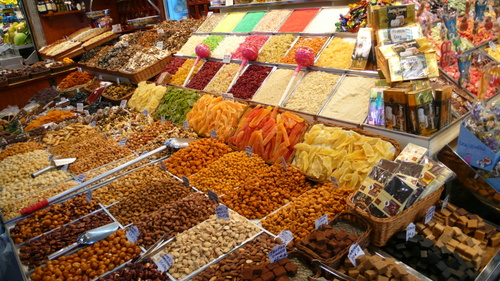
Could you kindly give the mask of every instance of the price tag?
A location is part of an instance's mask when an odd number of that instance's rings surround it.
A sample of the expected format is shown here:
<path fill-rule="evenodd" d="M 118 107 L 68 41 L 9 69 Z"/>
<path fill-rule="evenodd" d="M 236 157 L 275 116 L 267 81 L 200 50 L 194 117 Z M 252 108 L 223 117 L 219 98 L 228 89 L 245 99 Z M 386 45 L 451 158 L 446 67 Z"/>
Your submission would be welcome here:
<path fill-rule="evenodd" d="M 116 78 L 116 83 L 119 84 L 121 84 L 121 81 L 119 77 Z"/>
<path fill-rule="evenodd" d="M 86 194 L 86 200 L 89 204 L 91 202 L 92 198 L 92 191 L 88 191 Z"/>
<path fill-rule="evenodd" d="M 229 101 L 234 102 L 234 97 L 232 93 L 224 93 L 222 94 L 223 100 L 225 100 Z"/>
<path fill-rule="evenodd" d="M 83 110 L 83 103 L 77 103 L 77 111 L 82 112 Z"/>
<path fill-rule="evenodd" d="M 331 178 L 332 183 L 335 188 L 339 188 L 339 184 L 337 178 L 333 176 Z"/>
<path fill-rule="evenodd" d="M 161 124 L 165 124 L 166 120 L 165 121 L 165 116 L 161 116 L 160 120 L 161 118 Z"/>
<path fill-rule="evenodd" d="M 145 111 L 144 109 L 142 113 L 147 116 L 149 115 L 149 112 L 146 108 Z"/>
<path fill-rule="evenodd" d="M 103 79 L 102 75 L 99 75 L 98 78 L 99 80 L 103 80 Z"/>
<path fill-rule="evenodd" d="M 416 228 L 414 223 L 412 222 L 407 226 L 406 231 L 406 241 L 410 240 L 409 239 L 414 237 L 415 235 Z"/>
<path fill-rule="evenodd" d="M 216 215 L 218 219 L 230 220 L 229 210 L 227 206 L 222 205 L 218 205 L 216 208 Z"/>
<path fill-rule="evenodd" d="M 127 104 L 127 100 L 121 100 L 120 105 L 120 107 L 121 109 L 125 109 Z"/>
<path fill-rule="evenodd" d="M 425 222 L 425 224 L 427 224 L 431 221 L 434 216 L 435 212 L 435 206 L 431 206 L 426 213 Z"/>
<path fill-rule="evenodd" d="M 322 216 L 315 220 L 315 229 L 320 229 L 322 225 L 327 224 L 328 224 L 328 214 L 326 214 Z"/>
<path fill-rule="evenodd" d="M 268 256 L 271 263 L 273 263 L 277 262 L 282 259 L 287 257 L 287 254 L 286 245 L 282 244 L 283 245 L 278 245 L 274 247 L 273 248 L 269 253 Z"/>
<path fill-rule="evenodd" d="M 132 243 L 135 243 L 140 235 L 139 229 L 135 226 L 131 226 L 127 232 L 126 231 L 126 236 L 128 240 Z"/>
<path fill-rule="evenodd" d="M 142 156 L 148 153 L 148 151 L 146 150 L 144 151 L 139 155 Z"/>
<path fill-rule="evenodd" d="M 93 120 L 90 125 L 91 127 L 95 127 L 96 125 L 96 124 L 95 120 Z"/>
<path fill-rule="evenodd" d="M 80 93 L 80 88 L 77 88 L 76 91 L 78 93 Z"/>
<path fill-rule="evenodd" d="M 49 162 L 52 162 L 54 160 L 54 156 L 52 153 L 49 157 Z"/>
<path fill-rule="evenodd" d="M 156 47 L 161 50 L 163 50 L 164 45 L 163 41 L 160 41 L 156 43 Z"/>
<path fill-rule="evenodd" d="M 354 266 L 357 266 L 356 260 L 357 258 L 358 257 L 365 254 L 361 248 L 358 243 L 354 243 L 354 244 L 350 246 L 348 256 L 348 258 Z"/>
<path fill-rule="evenodd" d="M 158 34 L 162 34 L 165 33 L 164 29 L 158 29 L 157 32 Z"/>
<path fill-rule="evenodd" d="M 172 266 L 174 262 L 173 257 L 169 254 L 163 254 L 160 259 L 154 263 L 157 265 L 159 271 L 164 272 L 168 271 L 171 266 Z"/>
<path fill-rule="evenodd" d="M 413 39 L 410 32 L 408 32 L 408 29 L 404 28 L 400 28 L 396 29 L 389 29 L 389 34 L 392 42 L 396 43 L 399 42 L 408 41 Z"/>
<path fill-rule="evenodd" d="M 225 63 L 230 63 L 232 57 L 231 54 L 227 54 L 225 55 L 224 56 L 222 62 Z"/>
<path fill-rule="evenodd" d="M 76 181 L 80 184 L 84 182 L 86 178 L 86 175 L 84 174 L 80 174 L 76 176 Z"/>
<path fill-rule="evenodd" d="M 245 151 L 248 157 L 252 157 L 253 154 L 253 150 L 251 146 L 246 146 L 245 149 Z"/>
<path fill-rule="evenodd" d="M 496 51 L 496 45 L 493 41 L 489 41 L 489 43 L 488 43 L 490 48 L 494 51 Z"/>
<path fill-rule="evenodd" d="M 218 204 L 219 202 L 219 198 L 217 194 L 209 189 L 207 189 L 208 197 L 213 200 L 217 202 Z"/>
<path fill-rule="evenodd" d="M 121 139 L 119 142 L 120 146 L 125 146 L 127 142 L 127 139 Z"/>
<path fill-rule="evenodd" d="M 217 138 L 217 132 L 215 130 L 211 130 L 210 133 L 211 138 Z"/>
<path fill-rule="evenodd" d="M 186 176 L 182 176 L 182 180 L 184 185 L 188 187 L 190 186 L 190 184 L 188 178 Z"/>
<path fill-rule="evenodd" d="M 446 207 L 449 201 L 449 193 L 445 198 L 442 204 L 441 209 L 442 210 L 444 210 Z"/>
<path fill-rule="evenodd" d="M 166 165 L 165 165 L 164 161 L 160 161 L 160 165 L 163 170 L 166 171 L 167 171 Z"/>
<path fill-rule="evenodd" d="M 90 114 L 88 110 L 85 110 L 83 111 L 86 116 L 89 116 Z"/>
<path fill-rule="evenodd" d="M 280 157 L 280 158 L 283 168 L 284 171 L 288 171 L 288 169 L 286 161 L 284 157 Z"/>
<path fill-rule="evenodd" d="M 79 67 L 76 69 L 80 72 L 82 72 L 82 68 L 80 67 Z"/>
<path fill-rule="evenodd" d="M 68 168 L 69 164 L 66 164 L 62 166 L 61 170 L 65 172 L 69 171 L 68 170 Z"/>
<path fill-rule="evenodd" d="M 183 126 L 187 131 L 189 129 L 189 125 L 188 121 L 183 121 Z"/>
<path fill-rule="evenodd" d="M 291 231 L 287 230 L 282 230 L 278 235 L 278 236 L 282 242 L 286 245 L 287 245 L 294 239 L 293 234 Z"/>

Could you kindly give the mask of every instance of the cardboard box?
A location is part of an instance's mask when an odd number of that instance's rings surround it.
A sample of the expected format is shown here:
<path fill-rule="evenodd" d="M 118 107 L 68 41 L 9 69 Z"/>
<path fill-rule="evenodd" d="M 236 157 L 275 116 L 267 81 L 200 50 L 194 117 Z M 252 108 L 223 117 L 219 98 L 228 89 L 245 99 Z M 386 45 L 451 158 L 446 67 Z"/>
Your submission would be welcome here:
<path fill-rule="evenodd" d="M 460 130 L 458 138 L 457 149 L 457 153 L 470 165 L 474 167 L 482 169 L 488 171 L 492 171 L 497 163 L 500 159 L 500 152 L 496 153 L 493 151 L 483 143 L 471 132 L 464 125 L 466 121 L 463 121 L 460 126 Z"/>
<path fill-rule="evenodd" d="M 410 4 L 408 5 L 380 6 L 376 5 L 371 5 L 369 11 L 369 21 L 370 26 L 376 29 L 382 29 L 402 27 L 416 22 L 415 4 Z"/>

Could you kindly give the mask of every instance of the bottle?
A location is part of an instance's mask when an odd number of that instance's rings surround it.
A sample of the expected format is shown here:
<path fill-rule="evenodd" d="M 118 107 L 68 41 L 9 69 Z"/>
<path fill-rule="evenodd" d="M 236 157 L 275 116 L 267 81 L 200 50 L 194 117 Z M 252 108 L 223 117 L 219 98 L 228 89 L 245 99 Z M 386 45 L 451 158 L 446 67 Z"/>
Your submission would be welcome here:
<path fill-rule="evenodd" d="M 76 10 L 82 10 L 82 8 L 80 2 L 81 1 L 76 1 Z"/>
<path fill-rule="evenodd" d="M 50 4 L 54 13 L 58 12 L 58 9 L 56 4 L 54 0 L 50 0 Z"/>
<path fill-rule="evenodd" d="M 66 9 L 66 11 L 71 11 L 72 9 L 71 5 L 71 1 L 65 0 L 64 2 Z"/>
<path fill-rule="evenodd" d="M 82 0 L 81 3 L 82 10 L 84 10 L 85 12 L 86 8 L 85 0 Z"/>
<path fill-rule="evenodd" d="M 45 2 L 42 0 L 38 0 L 37 4 L 37 8 L 40 14 L 47 14 L 47 8 Z"/>
<path fill-rule="evenodd" d="M 64 0 L 57 0 L 58 2 L 59 8 L 58 10 L 62 12 L 66 12 L 67 11 L 66 6 L 64 2 Z"/>
<path fill-rule="evenodd" d="M 49 0 L 45 0 L 45 2 L 47 9 L 48 14 L 52 14 L 53 12 L 52 6 Z"/>

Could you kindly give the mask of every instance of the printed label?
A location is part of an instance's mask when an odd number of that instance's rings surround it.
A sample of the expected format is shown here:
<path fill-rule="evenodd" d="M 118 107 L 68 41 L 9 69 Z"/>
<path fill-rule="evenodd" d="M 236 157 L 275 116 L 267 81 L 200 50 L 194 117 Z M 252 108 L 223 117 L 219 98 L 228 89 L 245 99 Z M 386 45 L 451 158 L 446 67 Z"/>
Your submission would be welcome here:
<path fill-rule="evenodd" d="M 245 149 L 245 151 L 248 157 L 252 157 L 253 154 L 253 150 L 251 146 L 246 146 Z"/>
<path fill-rule="evenodd" d="M 172 255 L 168 254 L 163 254 L 160 259 L 154 263 L 157 265 L 159 271 L 164 272 L 168 271 L 170 267 L 174 264 L 174 261 Z"/>
<path fill-rule="evenodd" d="M 128 240 L 132 243 L 135 243 L 140 234 L 139 229 L 135 226 L 131 226 L 127 232 L 126 231 L 126 236 Z"/>
<path fill-rule="evenodd" d="M 83 103 L 77 103 L 77 111 L 78 111 L 82 112 L 83 110 Z"/>
<path fill-rule="evenodd" d="M 357 266 L 356 260 L 357 258 L 358 257 L 365 254 L 361 248 L 358 243 L 354 243 L 354 244 L 350 246 L 348 256 L 348 258 L 354 266 Z"/>
<path fill-rule="evenodd" d="M 182 180 L 184 185 L 188 187 L 190 186 L 189 180 L 186 176 L 182 176 Z"/>
<path fill-rule="evenodd" d="M 416 228 L 414 223 L 412 222 L 407 226 L 406 231 L 406 241 L 410 240 L 409 239 L 414 237 L 415 235 Z"/>
<path fill-rule="evenodd" d="M 86 175 L 84 174 L 80 174 L 76 176 L 76 181 L 80 184 L 84 182 L 86 178 Z"/>
<path fill-rule="evenodd" d="M 333 176 L 331 178 L 332 183 L 335 188 L 339 188 L 339 184 L 337 178 Z"/>
<path fill-rule="evenodd" d="M 87 202 L 90 203 L 92 199 L 92 191 L 88 191 L 86 194 L 86 198 L 85 196 Z"/>
<path fill-rule="evenodd" d="M 207 189 L 208 197 L 213 200 L 217 202 L 218 204 L 219 202 L 219 198 L 217 194 L 209 189 Z"/>
<path fill-rule="evenodd" d="M 163 41 L 159 41 L 158 43 L 157 41 L 156 47 L 161 50 L 163 50 L 164 45 Z"/>
<path fill-rule="evenodd" d="M 425 222 L 425 224 L 427 224 L 431 221 L 434 216 L 435 212 L 435 206 L 431 206 L 426 213 Z"/>
<path fill-rule="evenodd" d="M 227 55 L 224 55 L 222 62 L 225 63 L 230 63 L 232 56 L 229 54 L 225 54 Z"/>
<path fill-rule="evenodd" d="M 91 127 L 95 127 L 96 126 L 96 122 L 94 121 L 92 121 L 90 125 Z"/>
<path fill-rule="evenodd" d="M 274 263 L 282 259 L 287 257 L 287 254 L 286 245 L 282 244 L 283 245 L 278 245 L 273 248 L 269 253 L 268 256 L 271 263 Z"/>
<path fill-rule="evenodd" d="M 119 142 L 120 146 L 125 146 L 127 142 L 127 139 L 121 139 Z"/>
<path fill-rule="evenodd" d="M 282 230 L 278 235 L 278 236 L 282 242 L 286 245 L 287 245 L 294 239 L 293 234 L 291 231 L 287 230 Z"/>
<path fill-rule="evenodd" d="M 217 132 L 215 130 L 211 130 L 210 133 L 211 138 L 217 138 Z"/>
<path fill-rule="evenodd" d="M 143 110 L 143 112 L 142 113 L 147 116 L 149 113 L 149 111 L 147 110 Z"/>
<path fill-rule="evenodd" d="M 222 205 L 218 205 L 216 208 L 216 215 L 218 219 L 230 220 L 229 210 L 227 206 Z"/>
<path fill-rule="evenodd" d="M 280 157 L 280 158 L 282 165 L 284 171 L 288 171 L 288 169 L 286 161 L 284 157 Z"/>
<path fill-rule="evenodd" d="M 183 121 L 183 126 L 187 131 L 189 129 L 189 125 L 188 121 Z"/>
<path fill-rule="evenodd" d="M 158 34 L 162 34 L 165 33 L 164 29 L 158 29 L 157 33 L 158 31 Z"/>
<path fill-rule="evenodd" d="M 328 214 L 324 214 L 324 215 L 315 220 L 315 229 L 320 229 L 322 225 L 327 224 L 328 224 Z"/>
<path fill-rule="evenodd" d="M 164 124 L 165 124 L 166 120 L 165 121 L 165 116 L 161 116 L 161 123 Z"/>
<path fill-rule="evenodd" d="M 224 93 L 222 94 L 223 100 L 225 100 L 229 101 L 234 102 L 234 97 L 232 93 Z"/>
<path fill-rule="evenodd" d="M 441 209 L 442 210 L 444 210 L 446 207 L 449 201 L 449 193 L 445 198 L 442 204 Z"/>
<path fill-rule="evenodd" d="M 121 109 L 125 109 L 127 104 L 127 100 L 121 100 L 120 105 L 120 107 Z"/>

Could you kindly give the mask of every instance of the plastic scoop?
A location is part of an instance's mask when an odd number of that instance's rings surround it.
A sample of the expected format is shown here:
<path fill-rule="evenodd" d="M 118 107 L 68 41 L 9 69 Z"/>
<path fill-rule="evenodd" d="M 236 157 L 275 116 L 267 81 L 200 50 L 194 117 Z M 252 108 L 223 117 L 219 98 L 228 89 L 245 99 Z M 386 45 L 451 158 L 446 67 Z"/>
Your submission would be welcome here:
<path fill-rule="evenodd" d="M 296 78 L 302 67 L 307 67 L 313 65 L 315 56 L 315 51 L 308 47 L 299 47 L 296 51 L 295 55 L 295 59 L 297 63 L 297 66 L 292 76 L 290 81 L 287 86 L 278 104 L 278 106 L 280 106 L 288 95 L 289 92 L 291 88 L 295 83 Z"/>
<path fill-rule="evenodd" d="M 190 79 L 191 76 L 196 66 L 201 59 L 206 58 L 210 56 L 210 47 L 207 45 L 203 43 L 201 43 L 196 46 L 195 51 L 197 57 L 184 82 L 183 85 L 185 87 Z"/>
<path fill-rule="evenodd" d="M 246 46 L 242 51 L 242 56 L 243 58 L 242 63 L 231 83 L 228 88 L 228 92 L 230 90 L 237 80 L 241 74 L 248 61 L 253 61 L 257 59 L 258 55 L 258 51 L 256 47 L 252 45 L 248 46 Z"/>
<path fill-rule="evenodd" d="M 48 256 L 48 260 L 52 260 L 70 251 L 79 246 L 84 245 L 90 245 L 95 243 L 101 240 L 106 238 L 118 230 L 119 226 L 119 222 L 114 222 L 88 231 L 83 233 L 78 237 L 76 242 L 70 245 L 59 250 Z"/>

